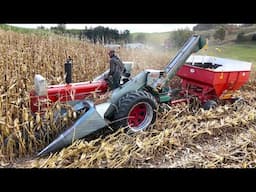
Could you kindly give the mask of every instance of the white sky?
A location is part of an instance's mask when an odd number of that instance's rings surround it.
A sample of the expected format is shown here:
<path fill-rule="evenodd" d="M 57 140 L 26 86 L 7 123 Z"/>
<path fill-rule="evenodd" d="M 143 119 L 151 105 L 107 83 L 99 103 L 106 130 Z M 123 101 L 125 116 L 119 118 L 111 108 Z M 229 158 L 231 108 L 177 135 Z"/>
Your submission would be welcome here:
<path fill-rule="evenodd" d="M 193 26 L 197 25 L 195 24 L 66 24 L 66 28 L 69 29 L 85 29 L 85 26 L 87 26 L 87 28 L 101 26 L 108 27 L 112 29 L 116 29 L 120 31 L 128 30 L 131 32 L 129 33 L 140 32 L 145 32 L 149 33 L 154 32 L 165 32 L 172 31 L 174 30 L 187 28 L 187 27 L 192 30 Z M 39 26 L 43 26 L 46 28 L 57 26 L 57 24 L 8 24 L 11 25 L 20 27 L 31 28 L 36 28 Z"/>

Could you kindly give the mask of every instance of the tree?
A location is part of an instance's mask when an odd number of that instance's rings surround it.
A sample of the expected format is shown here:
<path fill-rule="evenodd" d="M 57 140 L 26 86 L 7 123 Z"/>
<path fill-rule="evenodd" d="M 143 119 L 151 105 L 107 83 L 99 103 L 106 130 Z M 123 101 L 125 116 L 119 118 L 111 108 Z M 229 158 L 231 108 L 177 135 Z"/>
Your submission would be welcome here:
<path fill-rule="evenodd" d="M 42 25 L 40 26 L 38 26 L 37 29 L 41 29 L 44 30 L 46 28 Z"/>
<path fill-rule="evenodd" d="M 54 33 L 59 34 L 64 34 L 66 31 L 66 25 L 64 24 L 59 24 L 55 27 L 51 27 L 50 30 L 52 30 Z"/>
<path fill-rule="evenodd" d="M 120 34 L 120 36 L 121 40 L 125 42 L 126 43 L 130 42 L 130 31 L 129 30 L 125 30 L 124 32 Z"/>
<path fill-rule="evenodd" d="M 57 27 L 57 29 L 61 31 L 65 31 L 66 29 L 66 25 L 64 24 L 58 24 Z"/>
<path fill-rule="evenodd" d="M 192 31 L 187 28 L 185 29 L 178 29 L 177 31 L 173 31 L 171 34 L 170 38 L 173 45 L 176 47 L 180 48 L 187 40 L 191 35 L 192 37 L 193 32 L 194 31 Z"/>
<path fill-rule="evenodd" d="M 220 28 L 216 30 L 213 36 L 215 40 L 216 39 L 222 41 L 225 39 L 226 31 L 224 28 L 225 27 L 220 27 Z"/>

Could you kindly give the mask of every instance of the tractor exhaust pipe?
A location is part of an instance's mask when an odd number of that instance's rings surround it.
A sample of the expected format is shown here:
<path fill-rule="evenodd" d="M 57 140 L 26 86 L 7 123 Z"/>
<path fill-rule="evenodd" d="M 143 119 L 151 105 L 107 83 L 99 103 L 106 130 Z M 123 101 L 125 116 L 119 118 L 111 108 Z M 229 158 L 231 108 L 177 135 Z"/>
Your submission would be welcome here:
<path fill-rule="evenodd" d="M 64 67 L 65 69 L 65 74 L 66 76 L 65 81 L 67 84 L 72 83 L 72 60 L 70 56 L 69 56 L 66 62 Z"/>

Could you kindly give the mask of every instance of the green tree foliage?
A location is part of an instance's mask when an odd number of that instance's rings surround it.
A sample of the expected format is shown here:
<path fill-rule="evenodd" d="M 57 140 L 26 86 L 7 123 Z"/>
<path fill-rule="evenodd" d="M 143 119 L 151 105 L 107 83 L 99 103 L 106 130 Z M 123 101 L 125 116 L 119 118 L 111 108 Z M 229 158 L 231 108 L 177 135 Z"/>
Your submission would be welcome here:
<path fill-rule="evenodd" d="M 50 30 L 57 34 L 64 34 L 66 31 L 66 25 L 64 24 L 59 24 L 55 27 L 51 27 L 50 29 L 52 29 Z"/>
<path fill-rule="evenodd" d="M 109 44 L 112 43 L 126 43 L 130 42 L 130 31 L 128 30 L 124 30 L 123 32 L 119 32 L 119 31 L 115 29 L 111 29 L 107 27 L 100 26 L 93 28 L 86 28 L 83 30 L 79 30 L 75 29 L 67 30 L 65 26 L 65 24 L 58 24 L 58 26 L 56 27 L 51 27 L 51 29 L 54 33 L 59 34 L 67 35 L 79 38 L 81 40 L 87 39 L 92 42 L 95 43 Z"/>
<path fill-rule="evenodd" d="M 124 32 L 120 34 L 120 38 L 125 42 L 123 43 L 129 43 L 131 41 L 130 32 L 129 30 L 125 30 Z"/>
<path fill-rule="evenodd" d="M 66 25 L 64 24 L 58 24 L 57 27 L 57 29 L 61 31 L 65 31 L 66 29 Z"/>
<path fill-rule="evenodd" d="M 213 35 L 214 39 L 216 39 L 222 41 L 225 39 L 226 31 L 224 27 L 219 27 L 221 28 L 217 29 Z"/>
<path fill-rule="evenodd" d="M 37 29 L 45 30 L 45 28 L 42 24 L 41 26 L 38 26 Z"/>
<path fill-rule="evenodd" d="M 180 48 L 187 40 L 193 33 L 193 31 L 192 31 L 187 28 L 188 29 L 178 29 L 177 31 L 173 31 L 171 34 L 171 37 L 170 38 L 172 43 L 174 47 Z"/>
<path fill-rule="evenodd" d="M 119 32 L 119 31 L 115 29 L 111 29 L 107 27 L 106 28 L 102 26 L 99 26 L 95 28 L 86 29 L 81 33 L 81 37 L 82 37 L 86 38 L 95 43 L 97 42 L 106 44 L 113 43 L 129 42 L 130 34 L 129 30 L 125 30 L 124 32 Z"/>

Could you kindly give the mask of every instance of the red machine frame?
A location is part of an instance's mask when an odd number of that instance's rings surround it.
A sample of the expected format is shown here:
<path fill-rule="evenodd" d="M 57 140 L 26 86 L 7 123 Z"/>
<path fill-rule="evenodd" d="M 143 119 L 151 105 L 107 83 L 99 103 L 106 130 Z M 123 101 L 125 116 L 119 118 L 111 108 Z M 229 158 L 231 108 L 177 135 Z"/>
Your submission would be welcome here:
<path fill-rule="evenodd" d="M 34 113 L 37 112 L 44 112 L 44 110 L 57 101 L 64 102 L 71 101 L 82 100 L 91 96 L 95 93 L 99 94 L 104 93 L 108 90 L 108 85 L 106 81 L 104 80 L 98 80 L 100 81 L 90 82 L 91 81 L 86 82 L 74 83 L 58 85 L 52 85 L 48 86 L 47 91 L 47 96 L 38 96 L 34 90 L 30 92 L 31 111 Z"/>

